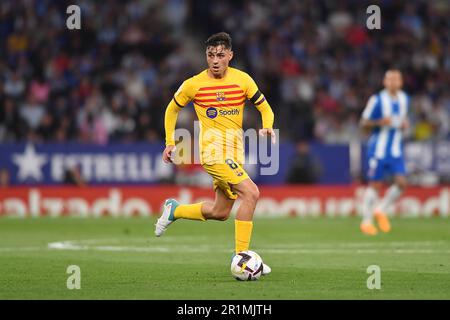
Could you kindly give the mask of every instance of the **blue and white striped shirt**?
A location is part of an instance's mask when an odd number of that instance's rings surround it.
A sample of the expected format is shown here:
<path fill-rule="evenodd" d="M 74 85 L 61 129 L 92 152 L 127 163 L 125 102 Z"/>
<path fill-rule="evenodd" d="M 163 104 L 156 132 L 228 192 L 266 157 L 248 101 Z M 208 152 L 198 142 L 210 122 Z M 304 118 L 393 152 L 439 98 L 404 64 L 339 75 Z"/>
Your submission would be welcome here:
<path fill-rule="evenodd" d="M 389 117 L 392 121 L 391 126 L 386 126 L 374 128 L 371 136 L 368 142 L 368 155 L 370 158 L 385 159 L 402 157 L 402 134 L 400 126 L 407 117 L 409 106 L 409 96 L 404 92 L 400 90 L 395 98 L 391 97 L 386 90 L 382 90 L 378 94 L 371 96 L 364 111 L 363 110 L 362 118 L 366 120 L 378 120 Z"/>

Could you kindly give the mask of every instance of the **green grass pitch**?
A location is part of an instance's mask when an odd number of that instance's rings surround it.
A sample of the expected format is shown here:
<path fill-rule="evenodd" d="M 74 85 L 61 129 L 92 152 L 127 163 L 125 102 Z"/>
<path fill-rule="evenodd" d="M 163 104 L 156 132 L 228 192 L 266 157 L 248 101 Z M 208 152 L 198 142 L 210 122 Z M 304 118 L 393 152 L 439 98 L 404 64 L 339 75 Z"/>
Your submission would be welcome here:
<path fill-rule="evenodd" d="M 210 221 L 206 222 L 178 221 L 170 227 L 163 237 L 157 239 L 153 234 L 154 218 L 36 218 L 18 219 L 3 217 L 0 221 L 0 299 L 240 299 L 450 299 L 450 219 L 439 218 L 419 219 L 398 218 L 392 220 L 393 232 L 373 237 L 364 236 L 359 231 L 359 218 L 303 218 L 255 219 L 251 248 L 259 253 L 272 268 L 273 273 L 254 282 L 238 282 L 231 277 L 229 268 L 234 242 L 234 224 L 232 219 L 225 222 Z M 66 281 L 69 276 L 66 272 L 68 265 L 78 265 L 81 270 L 81 289 L 67 290 Z M 367 267 L 377 264 L 381 270 L 381 289 L 368 290 L 367 285 Z"/>

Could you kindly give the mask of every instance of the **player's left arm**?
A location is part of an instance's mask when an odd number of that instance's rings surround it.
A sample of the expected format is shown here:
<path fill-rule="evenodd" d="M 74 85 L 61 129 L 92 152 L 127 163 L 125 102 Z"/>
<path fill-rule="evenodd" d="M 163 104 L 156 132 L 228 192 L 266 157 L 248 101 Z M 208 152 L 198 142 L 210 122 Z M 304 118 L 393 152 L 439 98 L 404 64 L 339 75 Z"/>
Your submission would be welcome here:
<path fill-rule="evenodd" d="M 406 94 L 405 93 L 406 99 L 406 114 L 403 120 L 400 128 L 404 131 L 407 131 L 410 127 L 409 115 L 410 105 L 410 96 Z"/>
<path fill-rule="evenodd" d="M 276 136 L 274 130 L 273 131 L 274 115 L 272 109 L 264 96 L 259 90 L 256 84 L 252 78 L 248 75 L 247 84 L 246 97 L 254 104 L 257 109 L 261 114 L 262 120 L 262 129 L 259 130 L 259 135 L 262 136 L 270 135 L 272 140 L 272 144 L 276 142 Z"/>
<path fill-rule="evenodd" d="M 176 92 L 174 96 L 169 103 L 166 109 L 164 120 L 164 124 L 166 136 L 166 146 L 163 152 L 163 161 L 167 163 L 172 162 L 172 152 L 175 151 L 175 131 L 178 114 L 183 107 L 192 100 L 193 95 L 192 92 L 191 80 L 189 79 L 183 82 L 183 83 Z"/>

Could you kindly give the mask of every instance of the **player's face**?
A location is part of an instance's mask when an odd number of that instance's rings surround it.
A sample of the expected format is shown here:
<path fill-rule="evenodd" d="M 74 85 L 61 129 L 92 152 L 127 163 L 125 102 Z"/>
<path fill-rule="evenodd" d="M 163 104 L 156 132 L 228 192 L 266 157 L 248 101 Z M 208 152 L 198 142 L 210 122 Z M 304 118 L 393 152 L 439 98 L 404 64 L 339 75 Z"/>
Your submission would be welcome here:
<path fill-rule="evenodd" d="M 220 46 L 212 47 L 208 47 L 206 51 L 206 56 L 208 65 L 210 71 L 214 77 L 221 77 L 224 75 L 229 63 L 233 56 L 233 52 L 229 49 L 224 48 L 224 46 Z"/>
<path fill-rule="evenodd" d="M 395 92 L 401 89 L 403 84 L 402 75 L 400 72 L 396 71 L 389 71 L 385 74 L 384 81 L 384 85 L 387 90 L 393 92 Z"/>

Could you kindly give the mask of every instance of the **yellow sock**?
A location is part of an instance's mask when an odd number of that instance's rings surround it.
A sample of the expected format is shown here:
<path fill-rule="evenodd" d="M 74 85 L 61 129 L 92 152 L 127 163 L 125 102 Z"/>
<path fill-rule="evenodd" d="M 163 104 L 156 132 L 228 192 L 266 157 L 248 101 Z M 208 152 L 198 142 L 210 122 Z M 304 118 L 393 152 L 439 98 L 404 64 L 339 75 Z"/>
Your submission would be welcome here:
<path fill-rule="evenodd" d="M 240 252 L 241 251 L 245 251 L 249 249 L 249 247 L 252 231 L 253 226 L 253 222 L 251 221 L 245 221 L 235 219 L 235 239 L 236 253 Z"/>
<path fill-rule="evenodd" d="M 205 221 L 205 219 L 203 216 L 201 211 L 202 203 L 196 203 L 194 204 L 184 205 L 180 205 L 175 209 L 174 214 L 174 218 L 176 219 L 181 218 L 193 220 L 200 220 Z"/>

